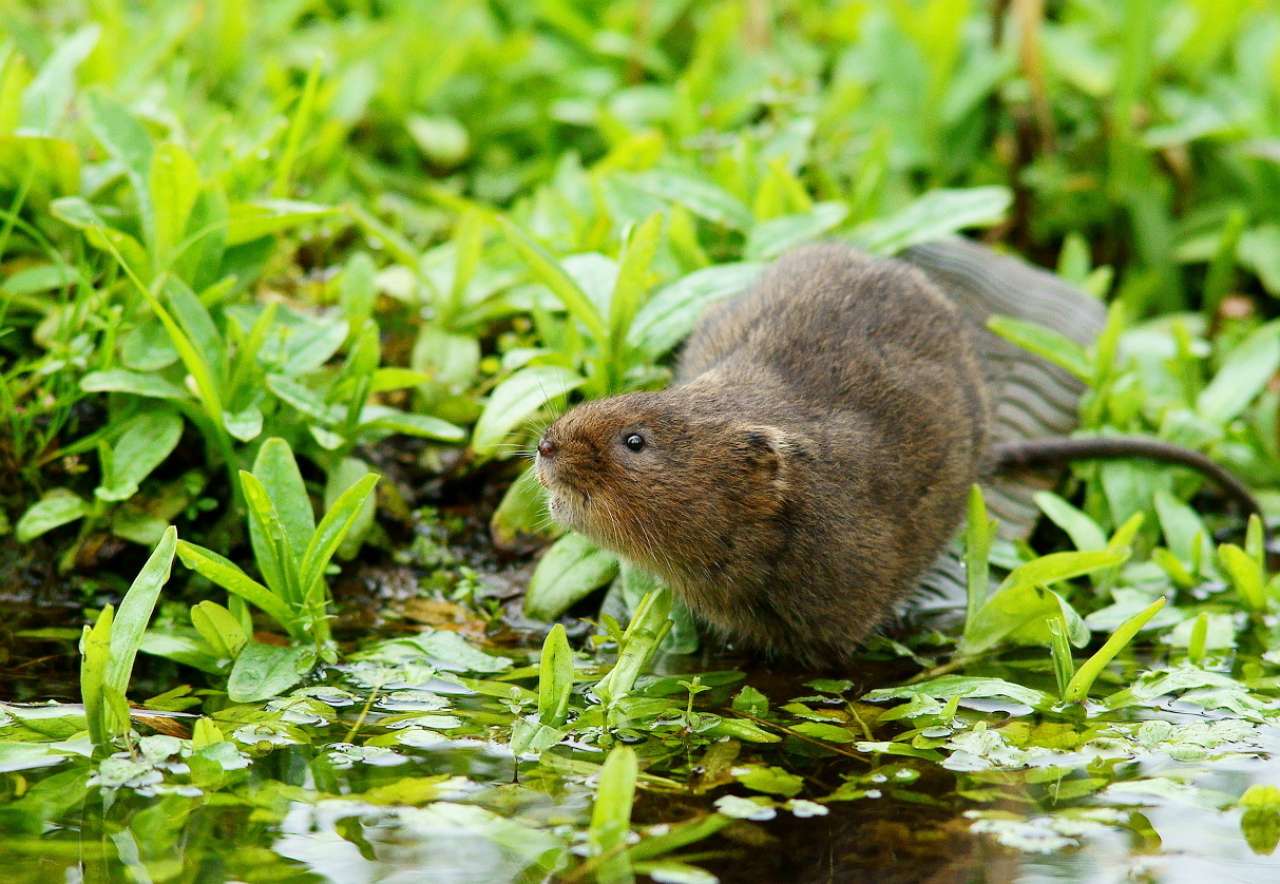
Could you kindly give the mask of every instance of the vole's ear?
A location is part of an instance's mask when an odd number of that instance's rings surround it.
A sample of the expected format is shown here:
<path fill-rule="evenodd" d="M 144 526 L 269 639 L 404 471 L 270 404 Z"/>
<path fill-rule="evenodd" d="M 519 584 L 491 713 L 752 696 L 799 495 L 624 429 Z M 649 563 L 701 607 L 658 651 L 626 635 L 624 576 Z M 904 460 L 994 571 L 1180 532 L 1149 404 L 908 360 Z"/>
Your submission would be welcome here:
<path fill-rule="evenodd" d="M 794 436 L 776 427 L 764 425 L 742 426 L 740 433 L 743 461 L 752 467 L 755 474 L 766 481 L 784 482 L 787 471 L 788 461 L 796 450 L 798 441 Z"/>

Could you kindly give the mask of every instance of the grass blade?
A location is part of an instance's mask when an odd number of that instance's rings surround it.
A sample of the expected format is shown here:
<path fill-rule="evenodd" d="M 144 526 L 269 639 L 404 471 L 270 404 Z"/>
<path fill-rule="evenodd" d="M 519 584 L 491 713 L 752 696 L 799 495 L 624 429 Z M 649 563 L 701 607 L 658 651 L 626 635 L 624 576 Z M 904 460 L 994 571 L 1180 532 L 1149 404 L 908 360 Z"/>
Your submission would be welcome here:
<path fill-rule="evenodd" d="M 113 618 L 113 608 L 109 603 L 101 612 L 92 628 L 85 624 L 83 628 L 79 649 L 81 656 L 80 682 L 81 696 L 90 737 L 95 749 L 95 754 L 107 755 L 112 749 L 105 720 L 104 709 L 104 692 L 107 669 L 110 661 L 110 641 Z"/>
<path fill-rule="evenodd" d="M 286 530 L 273 502 L 261 481 L 251 473 L 242 470 L 239 474 L 247 506 L 252 543 L 258 568 L 273 593 L 295 608 L 300 604 L 301 596 L 298 564 Z"/>
<path fill-rule="evenodd" d="M 1265 611 L 1267 604 L 1264 573 L 1256 558 L 1235 544 L 1224 544 L 1219 547 L 1219 558 L 1231 584 L 1249 608 L 1256 612 Z"/>
<path fill-rule="evenodd" d="M 1193 625 L 1188 645 L 1188 657 L 1191 662 L 1197 665 L 1201 665 L 1204 659 L 1207 645 L 1209 618 L 1207 612 L 1201 612 L 1197 617 Z"/>
<path fill-rule="evenodd" d="M 106 689 L 122 696 L 126 693 L 136 655 L 160 591 L 169 578 L 177 542 L 176 528 L 169 526 L 123 598 L 111 628 L 110 653 L 104 684 Z"/>
<path fill-rule="evenodd" d="M 276 436 L 264 442 L 254 462 L 253 476 L 261 483 L 279 516 L 281 527 L 293 553 L 295 567 L 301 567 L 301 555 L 316 529 L 314 512 L 294 455 L 288 443 Z"/>
<path fill-rule="evenodd" d="M 1083 347 L 1055 330 L 1034 323 L 1000 315 L 994 315 L 987 320 L 987 328 L 998 336 L 1062 368 L 1087 384 L 1092 382 L 1094 374 L 1091 363 Z"/>
<path fill-rule="evenodd" d="M 1101 672 L 1134 637 L 1137 633 L 1166 603 L 1167 599 L 1163 596 L 1121 624 L 1101 648 L 1082 665 L 1071 679 L 1062 698 L 1068 702 L 1081 702 L 1085 700 L 1093 683 Z"/>
<path fill-rule="evenodd" d="M 990 589 L 989 558 L 990 548 L 996 524 L 993 520 L 989 520 L 981 487 L 975 483 L 971 486 L 968 502 L 968 517 L 965 549 L 967 600 L 965 625 L 967 631 L 985 600 Z"/>
<path fill-rule="evenodd" d="M 618 274 L 609 303 L 609 337 L 608 350 L 612 368 L 619 376 L 623 367 L 623 359 L 628 333 L 647 289 L 649 270 L 658 246 L 663 220 L 661 213 L 653 213 L 631 233 L 621 255 Z"/>
<path fill-rule="evenodd" d="M 628 882 L 633 880 L 629 856 L 625 850 L 634 799 L 638 767 L 635 752 L 629 746 L 621 745 L 613 749 L 602 767 L 589 830 L 589 838 L 595 853 L 600 860 L 596 868 L 596 880 L 600 882 Z"/>
<path fill-rule="evenodd" d="M 251 578 L 232 562 L 206 548 L 180 540 L 177 545 L 177 555 L 186 567 L 197 572 L 228 592 L 245 600 L 273 618 L 293 635 L 295 631 L 296 616 L 288 605 L 264 586 Z"/>
<path fill-rule="evenodd" d="M 544 247 L 513 223 L 500 215 L 497 220 L 504 233 L 537 279 L 546 285 L 572 315 L 585 326 L 593 339 L 602 344 L 610 338 L 604 321 L 596 307 L 585 293 Z"/>
<path fill-rule="evenodd" d="M 507 378 L 494 389 L 473 429 L 471 448 L 479 455 L 494 454 L 508 434 L 540 409 L 548 402 L 581 386 L 586 381 L 579 374 L 561 366 L 541 365 L 522 369 Z"/>
<path fill-rule="evenodd" d="M 615 666 L 595 686 L 593 691 L 606 705 L 629 694 L 636 680 L 642 673 L 671 626 L 670 613 L 672 598 L 670 588 L 664 588 L 647 593 L 636 609 L 623 636 Z"/>
<path fill-rule="evenodd" d="M 314 532 L 303 556 L 301 567 L 301 590 L 303 603 L 312 609 L 320 600 L 317 588 L 323 586 L 324 572 L 329 562 L 360 513 L 365 500 L 381 477 L 375 473 L 369 473 L 355 482 L 339 495 Z"/>
<path fill-rule="evenodd" d="M 543 644 L 539 673 L 538 702 L 539 719 L 543 724 L 557 728 L 565 722 L 573 684 L 574 664 L 573 655 L 564 626 L 558 623 L 549 632 Z"/>

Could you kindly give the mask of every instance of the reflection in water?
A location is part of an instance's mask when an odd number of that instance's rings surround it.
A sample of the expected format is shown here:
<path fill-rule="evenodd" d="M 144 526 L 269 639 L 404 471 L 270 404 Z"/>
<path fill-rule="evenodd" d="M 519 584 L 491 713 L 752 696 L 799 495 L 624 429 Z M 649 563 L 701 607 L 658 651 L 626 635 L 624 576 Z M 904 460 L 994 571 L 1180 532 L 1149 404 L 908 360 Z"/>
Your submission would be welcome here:
<path fill-rule="evenodd" d="M 1249 707 L 1231 717 L 1183 700 L 1078 714 L 1040 712 L 1010 698 L 961 699 L 948 718 L 878 715 L 898 702 L 857 708 L 847 700 L 876 685 L 901 683 L 914 669 L 900 660 L 866 660 L 859 684 L 815 684 L 812 675 L 776 669 L 764 661 L 705 653 L 697 658 L 663 658 L 656 675 L 739 670 L 770 705 L 768 716 L 788 729 L 782 743 L 737 746 L 717 771 L 707 768 L 716 745 L 690 753 L 663 717 L 619 734 L 634 742 L 654 779 L 641 782 L 632 827 L 652 837 L 678 822 L 703 819 L 725 795 L 752 795 L 740 783 L 756 783 L 759 812 L 677 852 L 725 881 L 1160 881 L 1279 881 L 1280 792 L 1255 791 L 1251 808 L 1237 806 L 1249 786 L 1280 786 L 1280 730 L 1268 724 L 1270 709 Z M 171 737 L 148 737 L 136 751 L 92 768 L 78 706 L 4 706 L 0 861 L 15 881 L 111 878 L 218 881 L 288 878 L 302 872 L 333 882 L 432 881 L 469 882 L 534 881 L 570 874 L 587 854 L 586 837 L 601 752 L 588 741 L 563 743 L 539 761 L 513 758 L 507 741 L 516 706 L 490 683 L 464 682 L 413 659 L 396 664 L 367 659 L 329 672 L 325 682 L 259 706 L 205 706 L 228 739 L 200 748 Z M 14 640 L 0 689 L 12 700 L 75 694 L 77 657 L 53 632 Z M 179 684 L 180 671 L 147 657 L 140 668 L 133 695 L 147 697 Z M 698 698 L 698 709 L 725 713 L 743 681 L 730 673 L 706 678 L 717 687 Z M 837 744 L 806 736 L 803 724 L 848 723 L 853 743 Z M 50 620 L 27 608 L 8 617 L 22 629 L 47 627 Z M 678 694 L 677 710 L 685 705 L 679 680 L 655 679 L 653 698 Z M 173 717 L 182 737 L 190 734 L 190 718 Z M 1009 679 L 1027 685 L 1039 676 L 1020 671 Z M 521 665 L 526 649 L 503 649 Z M 672 737 L 648 741 L 659 725 Z M 16 674 L 40 672 L 38 685 Z"/>

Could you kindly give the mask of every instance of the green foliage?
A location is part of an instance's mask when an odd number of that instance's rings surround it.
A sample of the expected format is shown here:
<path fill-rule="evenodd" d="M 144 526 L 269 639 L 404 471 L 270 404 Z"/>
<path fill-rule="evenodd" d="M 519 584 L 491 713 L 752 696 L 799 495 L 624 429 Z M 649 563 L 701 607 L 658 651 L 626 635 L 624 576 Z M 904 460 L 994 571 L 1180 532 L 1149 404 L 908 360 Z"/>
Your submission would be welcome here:
<path fill-rule="evenodd" d="M 262 444 L 252 473 L 241 472 L 254 557 L 265 584 L 257 582 L 229 560 L 201 546 L 181 541 L 177 551 L 183 563 L 232 595 L 270 615 L 298 645 L 285 649 L 248 641 L 225 609 L 204 609 L 198 625 L 194 609 L 192 619 L 214 659 L 229 657 L 235 660 L 228 687 L 233 699 L 247 700 L 268 698 L 293 684 L 313 666 L 316 654 L 331 662 L 337 658 L 328 622 L 331 599 L 325 575 L 326 568 L 358 520 L 367 517 L 366 504 L 380 476 L 367 472 L 334 498 L 318 525 L 294 456 L 287 443 L 275 437 Z"/>
<path fill-rule="evenodd" d="M 601 770 L 599 785 L 588 832 L 593 851 L 601 859 L 595 870 L 596 880 L 604 882 L 628 882 L 633 880 L 628 854 L 625 850 L 636 786 L 637 762 L 634 750 L 627 746 L 619 746 L 611 751 Z"/>
<path fill-rule="evenodd" d="M 168 580 L 177 543 L 176 529 L 169 528 L 123 597 L 116 613 L 110 604 L 104 608 L 93 627 L 84 626 L 80 645 L 81 661 L 80 686 L 85 717 L 95 753 L 101 755 L 109 754 L 116 742 L 128 736 L 131 724 L 126 697 L 135 659 L 160 592 Z"/>

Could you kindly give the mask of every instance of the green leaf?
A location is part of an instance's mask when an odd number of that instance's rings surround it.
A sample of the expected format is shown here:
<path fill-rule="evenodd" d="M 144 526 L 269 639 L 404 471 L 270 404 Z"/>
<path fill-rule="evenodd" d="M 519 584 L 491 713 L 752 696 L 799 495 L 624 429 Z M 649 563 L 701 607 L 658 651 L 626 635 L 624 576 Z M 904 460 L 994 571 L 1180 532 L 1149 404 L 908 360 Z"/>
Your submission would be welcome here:
<path fill-rule="evenodd" d="M 791 726 L 790 731 L 831 743 L 842 744 L 854 742 L 855 738 L 854 734 L 847 728 L 820 722 L 805 721 Z"/>
<path fill-rule="evenodd" d="M 360 516 L 366 500 L 381 477 L 377 474 L 368 473 L 357 480 L 342 492 L 328 510 L 314 532 L 302 558 L 300 571 L 301 579 L 301 598 L 310 605 L 323 605 L 324 572 L 337 549 Z"/>
<path fill-rule="evenodd" d="M 1280 321 L 1274 321 L 1258 328 L 1228 354 L 1221 368 L 1209 384 L 1196 398 L 1196 409 L 1205 418 L 1218 424 L 1224 424 L 1241 413 L 1261 392 L 1280 367 Z"/>
<path fill-rule="evenodd" d="M 49 204 L 52 217 L 84 232 L 85 240 L 93 247 L 111 255 L 121 267 L 143 278 L 150 277 L 149 260 L 141 244 L 132 236 L 105 223 L 92 206 L 80 197 L 62 197 Z M 0 149 L 5 144 L 0 137 Z"/>
<path fill-rule="evenodd" d="M 372 315 L 377 296 L 376 265 L 366 252 L 357 252 L 348 259 L 342 272 L 339 301 L 349 329 L 352 334 L 357 333 Z"/>
<path fill-rule="evenodd" d="M 885 255 L 893 255 L 914 245 L 939 239 L 967 228 L 992 226 L 1002 221 L 1012 201 L 1012 191 L 1002 185 L 959 189 L 938 189 L 927 192 L 891 216 L 867 222 L 854 229 L 850 235 L 854 243 L 874 253 Z"/>
<path fill-rule="evenodd" d="M 293 633 L 294 613 L 285 601 L 275 595 L 261 584 L 251 578 L 227 559 L 209 550 L 185 541 L 178 541 L 177 554 L 186 567 L 197 572 L 225 590 L 257 607 Z"/>
<path fill-rule="evenodd" d="M 139 649 L 142 653 L 163 658 L 221 677 L 226 675 L 225 660 L 213 652 L 212 648 L 197 634 L 167 632 L 159 632 L 150 629 L 144 636 Z"/>
<path fill-rule="evenodd" d="M 182 434 L 183 421 L 176 413 L 167 410 L 146 411 L 130 422 L 112 447 L 104 452 L 106 456 L 102 465 L 102 482 L 95 490 L 95 496 L 104 501 L 121 501 L 129 499 L 138 491 L 139 483 L 164 461 L 176 447 Z"/>
<path fill-rule="evenodd" d="M 626 617 L 628 621 L 649 593 L 668 587 L 664 580 L 652 573 L 621 559 L 618 575 L 610 590 L 610 595 L 618 590 L 625 605 Z M 673 597 L 670 615 L 671 627 L 661 647 L 662 652 L 670 654 L 689 654 L 695 652 L 700 644 L 697 625 L 687 607 L 677 598 Z"/>
<path fill-rule="evenodd" d="M 210 313 L 198 296 L 184 282 L 170 275 L 165 282 L 164 290 L 169 300 L 173 316 L 181 326 L 191 344 L 207 367 L 210 377 L 207 382 L 216 390 L 220 400 L 225 400 L 223 386 L 226 375 L 227 358 L 226 345 Z"/>
<path fill-rule="evenodd" d="M 1218 551 L 1219 558 L 1231 584 L 1248 607 L 1254 611 L 1265 611 L 1267 606 L 1265 587 L 1266 579 L 1262 569 L 1256 559 L 1238 546 L 1233 544 L 1222 544 Z"/>
<path fill-rule="evenodd" d="M 1086 383 L 1091 382 L 1094 374 L 1090 361 L 1083 347 L 1055 330 L 1035 323 L 1016 319 L 1007 316 L 993 315 L 987 320 L 987 327 L 993 333 L 1065 370 Z"/>
<path fill-rule="evenodd" d="M 789 798 L 799 794 L 804 788 L 804 778 L 779 767 L 754 764 L 735 768 L 733 772 L 734 779 L 745 787 L 754 791 L 784 796 Z M 846 743 L 852 740 L 841 740 Z"/>
<path fill-rule="evenodd" d="M 1106 643 L 1079 668 L 1071 679 L 1063 695 L 1063 699 L 1069 702 L 1082 702 L 1087 698 L 1089 690 L 1100 673 L 1106 666 L 1134 637 L 1137 633 L 1166 603 L 1166 597 L 1161 597 L 1147 607 L 1124 622 L 1109 638 Z"/>
<path fill-rule="evenodd" d="M 263 443 L 254 462 L 253 475 L 262 485 L 279 516 L 281 526 L 295 555 L 295 564 L 301 565 L 301 554 L 316 531 L 315 516 L 296 459 L 288 443 L 277 437 L 271 437 Z"/>
<path fill-rule="evenodd" d="M 485 239 L 485 219 L 481 210 L 467 209 L 462 213 L 454 230 L 452 241 L 455 252 L 454 272 L 447 299 L 440 312 L 442 324 L 448 327 L 461 310 L 465 302 L 467 290 L 480 265 Z"/>
<path fill-rule="evenodd" d="M 1195 619 L 1187 645 L 1189 660 L 1196 665 L 1201 665 L 1203 661 L 1208 644 L 1208 637 L 1210 621 L 1208 612 L 1201 612 Z"/>
<path fill-rule="evenodd" d="M 520 756 L 529 753 L 540 754 L 563 740 L 566 734 L 566 730 L 545 725 L 535 716 L 524 716 L 515 720 L 512 726 L 509 746 L 513 755 Z"/>
<path fill-rule="evenodd" d="M 1090 632 L 1077 612 L 1058 593 L 1036 586 L 1023 585 L 1009 587 L 998 591 L 980 608 L 960 647 L 962 653 L 968 655 L 981 653 L 1007 639 L 1026 644 L 1049 644 L 1051 639 L 1048 623 L 1060 620 L 1066 625 L 1066 636 L 1073 645 L 1081 647 L 1088 643 Z"/>
<path fill-rule="evenodd" d="M 75 91 L 75 73 L 80 64 L 90 55 L 98 41 L 102 29 L 96 24 L 90 24 L 59 40 L 53 51 L 23 93 L 19 128 L 24 132 L 52 135 L 68 109 Z"/>
<path fill-rule="evenodd" d="M 647 594 L 637 607 L 623 636 L 614 666 L 593 688 L 593 693 L 607 705 L 624 698 L 629 695 L 638 677 L 642 674 L 671 627 L 670 613 L 672 605 L 672 591 L 665 587 Z"/>
<path fill-rule="evenodd" d="M 322 424 L 335 425 L 342 423 L 345 412 L 340 406 L 327 404 L 322 397 L 303 384 L 285 375 L 272 373 L 266 376 L 266 387 L 282 401 L 306 416 Z"/>
<path fill-rule="evenodd" d="M 776 734 L 770 733 L 749 720 L 725 718 L 716 723 L 713 727 L 705 732 L 705 736 L 716 738 L 727 738 L 754 743 L 764 744 L 781 742 L 782 738 Z"/>
<path fill-rule="evenodd" d="M 366 475 L 372 475 L 372 470 L 365 462 L 357 458 L 344 458 L 329 472 L 325 488 L 324 499 L 326 511 L 332 509 L 341 494 Z M 376 506 L 376 499 L 372 494 L 364 499 L 359 512 L 348 533 L 339 546 L 337 555 L 340 559 L 348 560 L 354 557 L 373 526 Z"/>
<path fill-rule="evenodd" d="M 667 170 L 656 170 L 627 176 L 626 180 L 640 190 L 686 208 L 695 215 L 730 229 L 744 231 L 753 225 L 754 219 L 750 210 L 736 197 L 707 179 Z"/>
<path fill-rule="evenodd" d="M 6 773 L 31 770 L 58 765 L 72 757 L 72 753 L 59 750 L 49 743 L 37 742 L 21 742 L 8 740 L 0 745 L 0 773 Z M 94 736 L 91 730 L 91 742 Z"/>
<path fill-rule="evenodd" d="M 246 503 L 255 561 L 271 592 L 295 609 L 301 604 L 300 575 L 297 552 L 293 549 L 277 509 L 261 482 L 250 473 L 240 471 L 239 476 Z"/>
<path fill-rule="evenodd" d="M 612 581 L 618 572 L 618 560 L 614 554 L 600 548 L 582 535 L 570 533 L 555 542 L 543 555 L 536 567 L 525 596 L 524 609 L 526 614 L 535 619 L 546 621 L 554 620 L 592 591 Z"/>
<path fill-rule="evenodd" d="M 342 211 L 332 207 L 303 202 L 284 200 L 263 200 L 254 202 L 233 204 L 230 209 L 226 240 L 227 246 L 234 246 L 277 233 L 308 223 L 336 216 Z"/>
<path fill-rule="evenodd" d="M 990 549 L 996 526 L 994 521 L 989 520 L 982 491 L 977 483 L 971 486 L 968 498 L 965 552 L 966 587 L 966 617 L 964 631 L 967 637 L 973 627 L 977 614 L 990 592 L 990 574 L 989 563 Z"/>
<path fill-rule="evenodd" d="M 1007 699 L 1044 711 L 1055 706 L 1055 699 L 1045 692 L 997 678 L 954 675 L 945 675 L 919 683 L 874 690 L 864 695 L 862 699 L 869 702 L 880 702 L 893 699 L 908 699 L 923 697 L 944 701 L 954 698 Z"/>
<path fill-rule="evenodd" d="M 493 454 L 509 433 L 550 401 L 582 385 L 586 380 L 573 371 L 559 366 L 543 365 L 525 368 L 513 374 L 495 388 L 476 423 L 472 437 L 472 449 L 481 456 Z"/>
<path fill-rule="evenodd" d="M 443 630 L 427 630 L 410 637 L 387 640 L 354 655 L 354 659 L 397 665 L 408 662 L 419 663 L 425 662 L 436 669 L 448 672 L 496 673 L 510 669 L 512 662 L 510 658 L 491 655 L 477 649 L 456 633 Z M 499 685 L 501 690 L 493 696 L 508 697 L 514 692 L 523 700 L 534 701 L 537 696 L 531 691 L 508 683 L 493 683 Z M 482 693 L 482 687 L 470 679 L 462 679 L 463 683 Z"/>
<path fill-rule="evenodd" d="M 105 688 L 124 696 L 127 690 L 137 652 L 161 590 L 169 578 L 177 541 L 176 529 L 170 526 L 123 597 L 111 628 L 110 655 L 104 681 Z"/>
<path fill-rule="evenodd" d="M 432 324 L 425 324 L 420 327 L 410 359 L 410 364 L 413 369 L 427 374 L 430 378 L 429 383 L 452 395 L 463 394 L 473 384 L 478 374 L 481 355 L 479 339 L 470 335 L 449 333 Z"/>
<path fill-rule="evenodd" d="M 1183 564 L 1192 563 L 1198 559 L 1206 564 L 1211 563 L 1213 548 L 1209 533 L 1196 511 L 1162 488 L 1154 493 L 1154 504 L 1168 550 Z"/>
<path fill-rule="evenodd" d="M 144 238 L 150 242 L 154 237 L 154 214 L 150 200 L 150 192 L 147 183 L 153 148 L 151 140 L 144 126 L 122 105 L 100 92 L 94 91 L 87 94 L 87 120 L 90 131 L 111 157 L 123 166 L 139 204 Z"/>
<path fill-rule="evenodd" d="M 19 542 L 26 543 L 47 532 L 86 516 L 91 510 L 90 504 L 86 501 L 67 489 L 53 489 L 40 500 L 28 508 L 18 520 L 15 531 Z"/>
<path fill-rule="evenodd" d="M 172 258 L 175 249 L 183 239 L 201 184 L 199 171 L 189 153 L 178 144 L 165 142 L 156 147 L 151 158 L 148 178 L 150 198 L 155 213 L 153 251 L 153 262 L 158 269 L 166 266 Z"/>
<path fill-rule="evenodd" d="M 628 332 L 628 345 L 651 359 L 656 359 L 673 348 L 691 332 L 698 320 L 710 305 L 736 295 L 750 287 L 760 275 L 762 265 L 754 263 L 731 263 L 700 269 L 661 289 L 639 309 Z"/>
<path fill-rule="evenodd" d="M 621 359 L 630 329 L 648 286 L 649 269 L 655 255 L 662 229 L 663 219 L 660 214 L 654 213 L 632 231 L 620 257 L 617 279 L 609 301 L 609 351 L 616 365 Z"/>
<path fill-rule="evenodd" d="M 544 641 L 539 666 L 538 706 L 539 720 L 546 726 L 559 727 L 565 723 L 573 684 L 574 668 L 573 652 L 569 645 L 566 632 L 562 624 L 557 623 L 552 628 Z"/>
<path fill-rule="evenodd" d="M 180 357 L 184 366 L 193 378 L 204 410 L 217 426 L 221 427 L 223 406 L 216 366 L 208 361 L 202 352 L 151 290 L 139 288 L 157 318 L 163 325 Z M 170 291 L 178 293 L 178 297 L 184 306 L 190 306 L 183 296 L 185 286 L 169 277 Z M 208 334 L 208 328 L 201 321 L 197 310 L 187 317 L 203 334 Z M 212 334 L 216 339 L 216 329 Z"/>
<path fill-rule="evenodd" d="M 255 405 L 251 405 L 237 412 L 225 411 L 223 415 L 223 426 L 231 436 L 241 442 L 250 442 L 261 434 L 263 428 L 264 416 L 260 408 Z"/>
<path fill-rule="evenodd" d="M 248 639 L 238 619 L 226 608 L 212 601 L 205 600 L 191 607 L 190 616 L 192 624 L 203 639 L 219 658 L 234 659 L 246 643 Z"/>
<path fill-rule="evenodd" d="M 190 394 L 184 389 L 155 374 L 148 374 L 120 369 L 87 373 L 80 381 L 81 389 L 86 392 L 121 392 L 144 397 L 175 400 L 191 400 Z"/>
<path fill-rule="evenodd" d="M 451 444 L 462 443 L 466 437 L 465 431 L 456 425 L 430 415 L 406 412 L 393 408 L 376 404 L 364 405 L 360 413 L 358 429 L 361 433 L 372 432 L 383 434 L 397 433 L 435 440 Z"/>
<path fill-rule="evenodd" d="M 81 279 L 80 271 L 75 267 L 57 264 L 38 264 L 14 272 L 0 284 L 0 293 L 20 296 L 60 290 L 78 284 Z"/>
<path fill-rule="evenodd" d="M 67 139 L 27 133 L 0 133 L 0 181 L 8 188 L 16 187 L 20 181 L 29 180 L 33 186 L 31 196 L 34 203 L 49 200 L 54 217 L 59 217 L 55 206 L 67 195 L 81 192 L 81 167 L 80 150 L 74 142 Z M 95 248 L 100 248 L 100 238 L 92 235 L 87 238 Z M 0 70 L 0 89 L 4 86 L 3 79 L 6 72 Z"/>
<path fill-rule="evenodd" d="M 544 247 L 509 220 L 502 216 L 497 216 L 497 221 L 505 234 L 535 277 L 550 289 L 572 316 L 584 326 L 593 340 L 603 343 L 608 340 L 608 332 L 604 320 L 594 303 Z"/>
<path fill-rule="evenodd" d="M 79 648 L 81 656 L 80 682 L 81 696 L 88 728 L 96 754 L 107 755 L 113 750 L 108 729 L 104 700 L 107 668 L 110 660 L 110 644 L 113 615 L 113 608 L 109 603 L 100 613 L 93 627 L 84 626 Z"/>
<path fill-rule="evenodd" d="M 1045 586 L 1094 572 L 1098 570 L 1119 564 L 1126 559 L 1125 553 L 1114 551 L 1089 551 L 1085 552 L 1062 552 L 1045 555 L 1017 567 L 1003 581 L 1001 589 Z"/>
<path fill-rule="evenodd" d="M 771 260 L 798 246 L 815 241 L 844 221 L 848 214 L 848 206 L 842 202 L 823 202 L 815 205 L 807 212 L 782 216 L 758 223 L 752 227 L 744 249 L 744 258 L 753 261 Z"/>
<path fill-rule="evenodd" d="M 550 519 L 545 493 L 538 481 L 534 469 L 525 470 L 508 489 L 491 518 L 490 531 L 494 544 L 499 547 L 510 547 L 523 535 L 554 538 L 562 532 Z"/>
<path fill-rule="evenodd" d="M 292 378 L 305 378 L 320 369 L 337 353 L 347 339 L 350 331 L 347 321 L 333 314 L 319 316 L 303 315 L 287 309 L 275 309 L 271 304 L 261 310 L 233 306 L 226 309 L 242 328 L 252 328 L 251 337 L 257 337 L 259 326 L 265 323 L 267 328 L 261 332 L 263 341 L 258 350 L 260 360 L 274 369 L 280 375 Z"/>
<path fill-rule="evenodd" d="M 1246 789 L 1238 804 L 1243 810 L 1240 821 L 1241 832 L 1250 848 L 1256 855 L 1271 856 L 1280 844 L 1280 789 L 1273 785 L 1255 784 Z M 1280 291 L 1280 280 L 1277 280 L 1278 289 Z"/>
<path fill-rule="evenodd" d="M 1084 513 L 1057 495 L 1050 492 L 1039 492 L 1034 495 L 1035 503 L 1049 519 L 1069 536 L 1077 550 L 1088 551 L 1104 550 L 1107 546 L 1107 538 L 1100 526 Z"/>
<path fill-rule="evenodd" d="M 967 626 L 961 648 L 964 654 L 981 653 L 1007 637 L 1026 643 L 1047 643 L 1050 638 L 1046 624 L 1047 619 L 1061 617 L 1067 628 L 1067 636 L 1076 647 L 1083 646 L 1089 640 L 1089 630 L 1071 606 L 1057 594 L 1041 587 L 1120 564 L 1127 557 L 1123 553 L 1111 551 L 1094 552 L 1067 552 L 1047 555 L 1015 568 L 975 615 L 971 627 Z"/>
<path fill-rule="evenodd" d="M 1245 232 L 1241 237 L 1238 246 L 1237 255 L 1241 264 L 1251 270 L 1258 278 L 1268 293 L 1274 297 L 1280 297 L 1280 225 L 1272 224 L 1263 224 Z"/>
<path fill-rule="evenodd" d="M 588 835 L 594 854 L 603 858 L 596 869 L 596 880 L 600 882 L 628 882 L 633 880 L 629 856 L 625 850 L 629 833 L 638 767 L 635 752 L 629 746 L 619 745 L 611 751 L 600 771 L 597 793 L 592 812 Z"/>
<path fill-rule="evenodd" d="M 288 647 L 282 647 L 250 641 L 237 656 L 228 679 L 227 687 L 228 697 L 234 702 L 244 703 L 257 702 L 278 696 L 301 680 L 313 667 L 316 657 L 314 648 L 304 645 Z"/>

